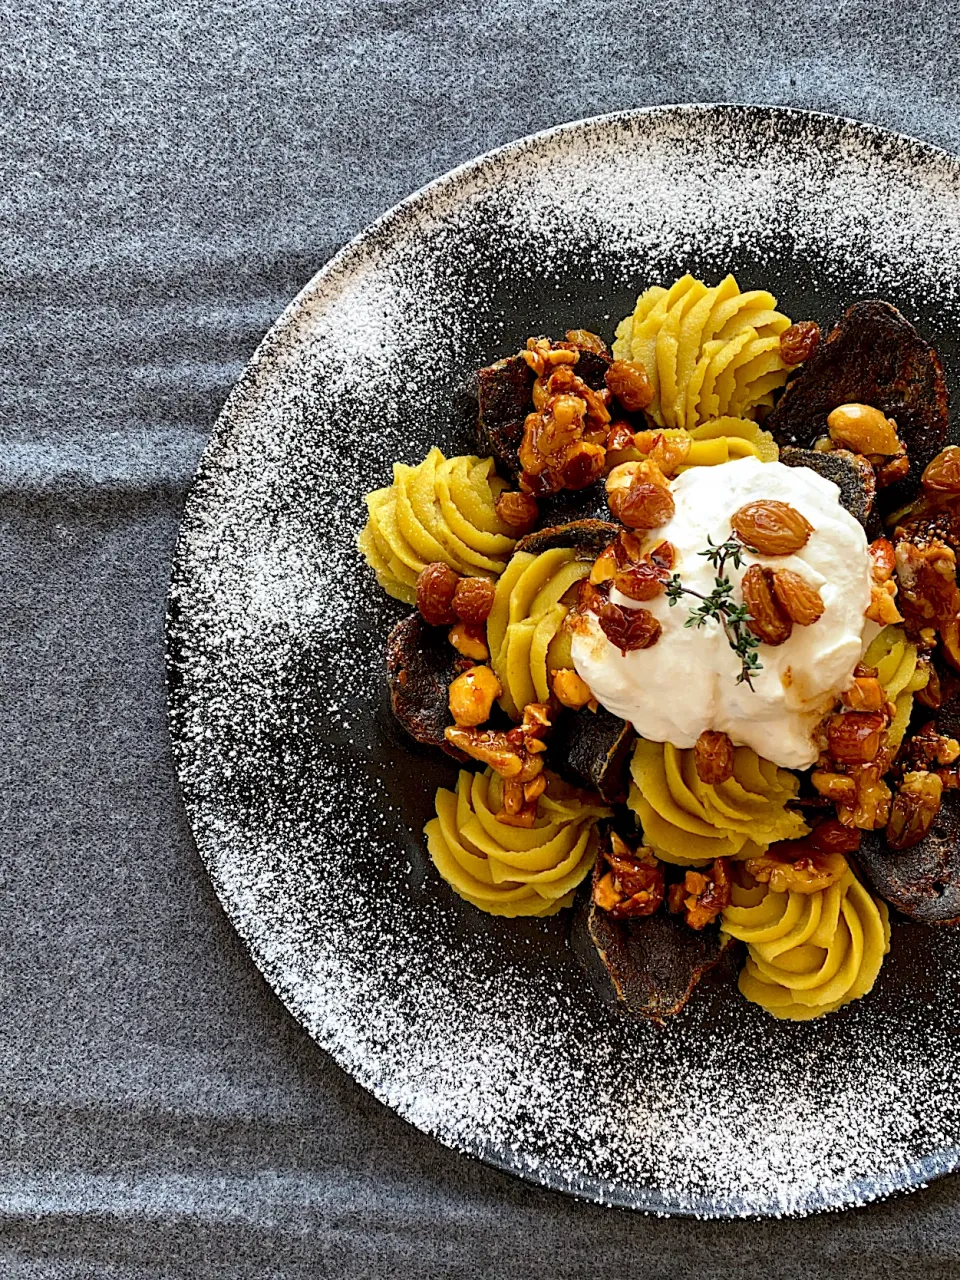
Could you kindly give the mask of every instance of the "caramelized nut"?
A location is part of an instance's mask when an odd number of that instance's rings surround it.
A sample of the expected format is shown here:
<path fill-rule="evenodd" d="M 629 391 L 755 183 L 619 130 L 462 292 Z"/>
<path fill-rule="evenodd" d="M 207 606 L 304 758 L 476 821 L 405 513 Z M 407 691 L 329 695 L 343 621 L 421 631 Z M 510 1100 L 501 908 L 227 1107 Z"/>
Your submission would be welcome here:
<path fill-rule="evenodd" d="M 759 499 L 744 505 L 733 516 L 731 523 L 734 531 L 745 544 L 760 554 L 771 556 L 787 556 L 799 551 L 806 543 L 814 530 L 807 520 L 791 505 L 777 500 Z"/>
<path fill-rule="evenodd" d="M 453 607 L 453 598 L 460 580 L 459 575 L 444 562 L 434 562 L 427 565 L 420 573 L 417 580 L 417 607 L 426 622 L 431 625 L 440 626 L 449 626 L 457 620 Z"/>
<path fill-rule="evenodd" d="M 489 666 L 477 665 L 456 678 L 449 687 L 448 698 L 450 711 L 456 724 L 462 727 L 471 727 L 483 724 L 489 718 L 494 701 L 503 693 L 502 684 Z"/>
<path fill-rule="evenodd" d="M 897 435 L 896 421 L 887 418 L 878 408 L 858 403 L 848 403 L 835 408 L 827 417 L 827 426 L 830 437 L 834 442 L 855 452 L 867 456 L 890 456 L 903 453 L 903 447 Z"/>
<path fill-rule="evenodd" d="M 589 582 L 596 586 L 613 579 L 617 571 L 617 563 L 613 543 L 601 553 L 594 563 L 589 574 Z"/>
<path fill-rule="evenodd" d="M 890 625 L 903 621 L 903 617 L 898 608 L 895 600 L 897 585 L 892 579 L 879 585 L 875 583 L 871 589 L 871 602 L 865 612 L 865 617 L 884 626 Z"/>
<path fill-rule="evenodd" d="M 819 794 L 839 804 L 851 805 L 856 802 L 857 792 L 857 785 L 855 780 L 847 775 L 821 770 L 816 770 L 811 773 L 811 783 Z"/>
<path fill-rule="evenodd" d="M 453 626 L 448 635 L 448 639 L 457 652 L 466 657 L 478 662 L 486 661 L 490 655 L 482 627 L 475 627 L 460 621 Z"/>
<path fill-rule="evenodd" d="M 662 431 L 645 430 L 637 433 L 635 439 L 637 448 L 659 466 L 665 476 L 674 476 L 689 454 L 692 442 L 690 436 L 685 432 L 681 435 L 668 435 Z"/>
<path fill-rule="evenodd" d="M 841 694 L 841 702 L 845 708 L 855 711 L 882 711 L 887 703 L 886 694 L 878 678 L 874 677 L 856 677 L 848 689 Z"/>
<path fill-rule="evenodd" d="M 641 362 L 614 360 L 606 371 L 605 378 L 606 386 L 628 412 L 637 412 L 649 407 L 654 398 L 654 386 Z"/>
<path fill-rule="evenodd" d="M 803 894 L 812 894 L 827 888 L 845 875 L 849 865 L 842 852 L 831 852 L 812 850 L 804 839 L 796 842 L 787 841 L 772 845 L 764 855 L 746 860 L 746 871 L 759 882 L 768 884 L 771 892 L 780 893 L 791 891 Z"/>
<path fill-rule="evenodd" d="M 613 469 L 607 478 L 606 486 L 611 513 L 624 524 L 633 529 L 653 529 L 667 523 L 674 514 L 675 504 L 666 479 L 658 466 L 648 458 L 639 461 L 623 463 Z"/>
<path fill-rule="evenodd" d="M 723 732 L 705 730 L 700 735 L 694 747 L 694 761 L 697 775 L 701 782 L 710 785 L 718 785 L 730 779 L 734 771 L 734 750 L 732 740 Z"/>
<path fill-rule="evenodd" d="M 918 844 L 927 834 L 940 808 L 942 796 L 942 781 L 936 774 L 927 772 L 907 772 L 894 796 L 886 832 L 887 841 L 893 849 L 904 850 Z"/>
<path fill-rule="evenodd" d="M 878 489 L 884 489 L 905 479 L 909 475 L 911 467 L 910 461 L 906 455 L 894 458 L 876 467 L 876 484 Z"/>
<path fill-rule="evenodd" d="M 801 321 L 792 325 L 781 334 L 779 341 L 781 358 L 785 364 L 794 366 L 809 360 L 816 350 L 820 341 L 820 327 L 815 321 Z"/>
<path fill-rule="evenodd" d="M 922 474 L 922 486 L 934 493 L 960 494 L 960 446 L 950 445 L 941 451 L 928 465 Z"/>
<path fill-rule="evenodd" d="M 872 761 L 879 751 L 881 735 L 887 721 L 881 712 L 851 712 L 833 715 L 827 723 L 828 752 L 834 760 L 843 764 L 857 764 Z"/>
<path fill-rule="evenodd" d="M 566 341 L 581 350 L 600 355 L 605 355 L 609 354 L 607 346 L 603 339 L 598 335 L 583 329 L 573 329 L 567 331 L 565 335 Z"/>
<path fill-rule="evenodd" d="M 787 615 L 796 624 L 802 626 L 814 625 L 822 615 L 825 606 L 819 592 L 800 575 L 790 570 L 777 569 L 773 571 L 772 580 L 773 593 Z"/>
<path fill-rule="evenodd" d="M 895 566 L 895 551 L 892 543 L 887 538 L 878 538 L 871 543 L 868 549 L 868 553 L 871 563 L 871 572 L 874 582 L 881 584 L 892 578 Z"/>
<path fill-rule="evenodd" d="M 682 905 L 686 914 L 686 923 L 695 930 L 700 930 L 710 923 L 729 905 L 731 898 L 731 882 L 729 860 L 725 858 L 716 858 L 709 872 L 689 871 L 685 873 L 683 885 L 684 895 L 672 894 L 671 909 L 677 910 Z"/>
<path fill-rule="evenodd" d="M 741 584 L 742 597 L 750 615 L 747 624 L 749 628 L 762 642 L 772 646 L 783 644 L 791 636 L 793 624 L 774 595 L 772 584 L 772 571 L 752 564 L 744 574 Z"/>
<path fill-rule="evenodd" d="M 459 580 L 453 596 L 452 606 L 455 613 L 462 622 L 477 626 L 485 622 L 492 608 L 495 595 L 495 586 L 489 579 L 477 577 L 470 577 Z"/>
<path fill-rule="evenodd" d="M 512 530 L 518 533 L 526 533 L 535 526 L 539 514 L 536 500 L 528 494 L 514 491 L 508 491 L 501 494 L 495 504 L 495 511 L 498 518 Z"/>
<path fill-rule="evenodd" d="M 603 851 L 603 857 L 611 871 L 601 879 L 594 894 L 594 902 L 618 918 L 652 915 L 661 905 L 664 895 L 664 869 L 650 851 L 642 846 L 634 853 L 616 832 L 610 832 L 611 849 Z"/>
<path fill-rule="evenodd" d="M 553 673 L 551 685 L 554 694 L 562 705 L 572 709 L 579 709 L 588 704 L 593 696 L 590 689 L 577 672 L 569 668 L 560 668 Z"/>

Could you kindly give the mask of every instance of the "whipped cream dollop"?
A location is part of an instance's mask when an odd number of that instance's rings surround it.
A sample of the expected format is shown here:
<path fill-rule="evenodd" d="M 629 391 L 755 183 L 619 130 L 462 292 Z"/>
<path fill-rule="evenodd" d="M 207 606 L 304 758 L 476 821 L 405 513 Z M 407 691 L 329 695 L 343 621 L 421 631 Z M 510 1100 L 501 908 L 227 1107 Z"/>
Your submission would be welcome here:
<path fill-rule="evenodd" d="M 718 468 L 691 468 L 671 482 L 676 511 L 670 522 L 647 537 L 648 549 L 665 540 L 675 548 L 674 570 L 686 586 L 707 596 L 715 586 L 715 569 L 700 552 L 731 537 L 731 518 L 746 502 L 770 498 L 791 504 L 815 530 L 798 553 L 777 558 L 745 552 L 739 570 L 728 561 L 725 571 L 740 601 L 740 581 L 750 564 L 793 570 L 818 591 L 825 607 L 820 620 L 809 626 L 795 626 L 789 639 L 780 646 L 760 645 L 757 651 L 763 670 L 752 677 L 753 688 L 736 680 L 741 667 L 718 620 L 708 619 L 700 629 L 683 626 L 697 599 L 686 595 L 672 607 L 664 594 L 642 605 L 612 589 L 610 599 L 625 608 L 647 607 L 659 620 L 663 632 L 652 647 L 623 654 L 607 638 L 591 613 L 573 638 L 573 664 L 600 703 L 633 726 L 646 739 L 689 749 L 705 729 L 724 731 L 733 741 L 784 767 L 808 768 L 819 754 L 812 736 L 820 720 L 850 683 L 865 642 L 878 629 L 863 616 L 872 596 L 868 543 L 862 527 L 840 504 L 838 487 L 807 468 L 745 458 Z"/>

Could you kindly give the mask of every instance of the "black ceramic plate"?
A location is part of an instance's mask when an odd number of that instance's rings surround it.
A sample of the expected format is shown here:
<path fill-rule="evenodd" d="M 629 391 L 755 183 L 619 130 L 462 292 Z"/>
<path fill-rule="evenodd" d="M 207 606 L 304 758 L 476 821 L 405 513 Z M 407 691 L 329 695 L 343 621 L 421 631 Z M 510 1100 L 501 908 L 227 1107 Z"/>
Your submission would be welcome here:
<path fill-rule="evenodd" d="M 531 334 L 582 326 L 608 335 L 642 288 L 688 271 L 712 281 L 732 269 L 743 287 L 770 287 L 790 316 L 828 321 L 855 298 L 891 299 L 938 345 L 955 388 L 960 352 L 960 162 L 931 148 L 854 123 L 773 108 L 683 107 L 641 111 L 570 125 L 515 144 L 453 172 L 386 215 L 317 274 L 268 335 L 223 411 L 187 505 L 171 588 L 168 631 L 171 720 L 179 776 L 198 845 L 225 907 L 267 980 L 318 1043 L 383 1102 L 443 1142 L 547 1186 L 616 1204 L 699 1215 L 781 1214 L 854 1204 L 923 1182 L 957 1166 L 960 993 L 957 936 L 900 923 L 875 992 L 861 1002 L 817 1023 L 779 1024 L 727 987 L 703 986 L 683 1015 L 663 1030 L 618 1019 L 597 1001 L 566 945 L 564 919 L 517 923 L 484 916 L 458 900 L 432 871 L 421 836 L 437 784 L 453 782 L 454 765 L 410 743 L 390 720 L 381 661 L 386 632 L 404 609 L 381 594 L 354 547 L 366 491 L 389 481 L 391 461 L 418 462 L 433 443 L 450 453 L 471 451 L 472 439 L 456 390 L 478 366 L 515 349 Z"/>

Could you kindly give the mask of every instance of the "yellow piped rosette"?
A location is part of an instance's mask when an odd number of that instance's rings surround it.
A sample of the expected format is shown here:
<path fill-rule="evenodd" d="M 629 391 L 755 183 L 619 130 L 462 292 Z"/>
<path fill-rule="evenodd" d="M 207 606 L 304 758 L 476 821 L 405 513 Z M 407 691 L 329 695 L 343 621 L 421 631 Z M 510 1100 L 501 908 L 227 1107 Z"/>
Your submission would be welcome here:
<path fill-rule="evenodd" d="M 667 289 L 656 285 L 642 293 L 632 314 L 619 323 L 613 350 L 615 358 L 641 362 L 654 385 L 655 396 L 646 413 L 660 426 L 693 428 L 702 423 L 725 416 L 751 419 L 760 407 L 772 406 L 774 391 L 785 383 L 790 368 L 780 356 L 780 336 L 790 325 L 790 319 L 776 310 L 776 299 L 764 289 L 742 292 L 731 274 L 713 288 L 687 274 Z"/>
<path fill-rule="evenodd" d="M 438 448 L 432 448 L 423 462 L 414 467 L 399 463 L 393 464 L 394 483 L 367 495 L 369 518 L 357 541 L 360 549 L 384 590 L 393 597 L 415 605 L 417 576 L 428 563 L 444 562 L 461 575 L 495 578 L 503 571 L 517 541 L 495 512 L 496 500 L 508 485 L 495 473 L 493 460 L 467 455 L 446 459 Z"/>
<path fill-rule="evenodd" d="M 436 796 L 436 817 L 427 823 L 425 830 L 429 853 L 440 875 L 460 897 L 489 914 L 511 917 L 551 915 L 572 903 L 576 888 L 591 870 L 597 851 L 596 822 L 612 811 L 551 777 L 538 805 L 538 816 L 532 828 L 521 828 L 499 822 L 495 815 L 501 810 L 502 782 L 490 769 L 481 773 L 460 772 L 456 793 L 440 787 Z"/>
<path fill-rule="evenodd" d="M 627 803 L 641 822 L 645 843 L 664 861 L 682 865 L 700 865 L 718 857 L 753 858 L 777 841 L 800 838 L 810 831 L 800 815 L 785 806 L 796 795 L 800 785 L 794 774 L 762 758 L 746 746 L 734 749 L 734 776 L 724 783 L 708 786 L 697 777 L 693 750 L 642 740 L 637 743 L 631 763 L 631 786 Z"/>
<path fill-rule="evenodd" d="M 889 947 L 890 929 L 887 907 L 862 886 L 848 866 L 844 875 L 829 887 L 810 893 L 769 891 L 766 885 L 733 886 L 731 905 L 721 914 L 722 931 L 747 945 L 747 961 L 738 981 L 741 994 L 779 1019 L 810 1020 L 836 1010 L 866 994 L 873 987 Z"/>
<path fill-rule="evenodd" d="M 555 547 L 539 554 L 516 552 L 498 581 L 493 605 L 487 621 L 487 638 L 492 667 L 503 687 L 501 706 L 513 718 L 519 720 L 526 704 L 549 701 L 551 672 L 562 667 L 572 667 L 571 638 L 563 624 L 576 597 L 578 583 L 590 573 L 591 562 L 577 559 L 574 550 Z"/>
<path fill-rule="evenodd" d="M 912 711 L 914 694 L 925 687 L 929 680 L 929 668 L 918 664 L 918 651 L 916 645 L 909 641 L 901 627 L 891 624 L 878 633 L 865 652 L 863 663 L 877 669 L 877 675 L 889 701 L 895 703 L 896 711 L 887 730 L 887 742 L 893 747 L 899 747 L 906 733 Z"/>

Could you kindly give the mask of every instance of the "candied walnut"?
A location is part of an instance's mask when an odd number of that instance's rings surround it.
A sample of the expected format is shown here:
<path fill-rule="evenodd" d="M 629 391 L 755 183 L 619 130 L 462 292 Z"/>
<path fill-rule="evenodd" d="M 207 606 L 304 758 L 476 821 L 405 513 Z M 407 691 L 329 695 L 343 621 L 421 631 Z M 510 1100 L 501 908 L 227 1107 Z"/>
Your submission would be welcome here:
<path fill-rule="evenodd" d="M 856 677 L 848 688 L 841 695 L 840 699 L 843 706 L 850 710 L 869 712 L 881 711 L 885 708 L 887 700 L 885 692 L 878 678 L 874 676 Z"/>
<path fill-rule="evenodd" d="M 898 761 L 905 771 L 917 771 L 932 770 L 937 764 L 946 765 L 954 763 L 960 756 L 960 746 L 955 739 L 939 733 L 934 722 L 930 721 L 917 733 L 908 738 L 902 747 Z"/>
<path fill-rule="evenodd" d="M 853 802 L 838 805 L 837 816 L 844 825 L 864 830 L 872 830 L 885 825 L 889 817 L 891 793 L 883 778 L 890 765 L 890 752 L 882 751 L 876 763 L 851 766 L 850 775 L 856 786 L 856 796 Z"/>
<path fill-rule="evenodd" d="M 461 621 L 456 623 L 449 633 L 448 638 L 452 646 L 463 656 L 478 662 L 487 660 L 490 656 L 483 628 L 472 626 Z"/>
<path fill-rule="evenodd" d="M 802 321 L 793 324 L 780 335 L 780 355 L 785 364 L 793 366 L 800 364 L 810 359 L 818 347 L 820 340 L 820 327 L 815 321 Z"/>
<path fill-rule="evenodd" d="M 456 678 L 450 685 L 448 695 L 450 712 L 457 726 L 473 727 L 484 723 L 489 719 L 494 701 L 503 693 L 501 682 L 489 666 L 477 665 Z"/>
<path fill-rule="evenodd" d="M 687 433 L 680 436 L 667 435 L 664 431 L 644 430 L 636 434 L 635 441 L 637 449 L 658 465 L 665 476 L 674 476 L 687 459 L 692 441 Z"/>
<path fill-rule="evenodd" d="M 847 403 L 834 408 L 827 416 L 827 425 L 830 438 L 836 443 L 864 456 L 891 456 L 904 453 L 904 448 L 897 434 L 897 423 L 872 406 L 856 403 Z"/>
<path fill-rule="evenodd" d="M 775 597 L 793 623 L 802 626 L 812 625 L 818 621 L 824 611 L 824 604 L 819 592 L 800 575 L 790 570 L 777 569 L 772 572 L 772 587 Z"/>
<path fill-rule="evenodd" d="M 881 584 L 891 579 L 893 575 L 896 563 L 894 546 L 887 538 L 878 538 L 871 543 L 868 549 L 868 554 L 871 565 L 871 575 L 875 583 Z"/>
<path fill-rule="evenodd" d="M 564 706 L 576 710 L 586 706 L 591 700 L 593 695 L 587 684 L 574 669 L 567 668 L 560 668 L 553 672 L 551 683 L 552 690 L 558 701 Z"/>
<path fill-rule="evenodd" d="M 812 849 L 806 840 L 780 842 L 773 845 L 762 856 L 745 860 L 746 871 L 761 883 L 767 883 L 771 892 L 780 893 L 791 891 L 803 894 L 812 894 L 827 888 L 845 875 L 848 869 L 848 863 L 843 852 Z"/>
<path fill-rule="evenodd" d="M 886 717 L 880 712 L 860 712 L 853 711 L 831 716 L 826 725 L 828 752 L 835 761 L 842 764 L 857 764 L 870 762 L 875 758 L 880 748 L 881 735 L 887 723 Z"/>
<path fill-rule="evenodd" d="M 865 612 L 865 617 L 883 626 L 891 625 L 903 621 L 903 617 L 896 604 L 897 584 L 892 579 L 880 584 L 874 583 L 871 587 L 871 601 Z"/>
<path fill-rule="evenodd" d="M 941 451 L 928 465 L 923 472 L 921 480 L 924 489 L 936 494 L 960 495 L 960 446 L 950 445 Z"/>
<path fill-rule="evenodd" d="M 616 918 L 625 918 L 651 915 L 658 909 L 664 898 L 664 876 L 662 867 L 651 851 L 643 847 L 633 852 L 616 832 L 610 832 L 610 849 L 603 849 L 602 856 L 610 870 L 598 880 L 593 895 L 595 904 Z"/>
<path fill-rule="evenodd" d="M 956 558 L 953 549 L 937 534 L 922 526 L 898 540 L 896 547 L 896 568 L 900 589 L 901 606 L 909 626 L 921 634 L 924 628 L 933 625 L 939 633 L 947 660 L 960 671 L 960 593 L 956 580 Z"/>
<path fill-rule="evenodd" d="M 621 420 L 617 420 L 611 423 L 606 439 L 606 450 L 616 452 L 634 448 L 636 443 L 634 431 L 630 424 Z"/>
<path fill-rule="evenodd" d="M 753 564 L 747 570 L 742 579 L 741 586 L 743 600 L 749 612 L 748 627 L 762 642 L 772 646 L 783 644 L 791 636 L 793 624 L 774 595 L 772 584 L 772 571 Z"/>
<path fill-rule="evenodd" d="M 875 472 L 877 489 L 885 489 L 906 479 L 910 472 L 911 467 L 909 459 L 905 454 L 878 465 Z"/>
<path fill-rule="evenodd" d="M 826 770 L 816 770 L 811 773 L 811 782 L 817 792 L 828 799 L 839 804 L 851 805 L 855 804 L 857 796 L 857 783 L 852 777 Z"/>
<path fill-rule="evenodd" d="M 597 612 L 600 626 L 606 636 L 624 655 L 628 652 L 648 648 L 657 642 L 661 633 L 661 625 L 650 611 L 643 609 L 623 608 L 607 600 Z"/>
<path fill-rule="evenodd" d="M 418 576 L 416 589 L 418 610 L 428 624 L 438 626 L 449 626 L 458 620 L 453 608 L 453 599 L 460 581 L 459 575 L 444 562 L 434 562 L 425 566 Z"/>
<path fill-rule="evenodd" d="M 668 902 L 669 909 L 677 913 L 684 911 L 687 925 L 696 930 L 701 930 L 713 921 L 730 903 L 732 886 L 729 859 L 717 857 L 709 871 L 686 871 L 682 885 L 671 886 Z"/>
<path fill-rule="evenodd" d="M 522 782 L 530 782 L 543 770 L 543 762 L 540 754 L 530 752 L 525 745 L 523 735 L 519 729 L 506 732 L 454 725 L 444 730 L 447 741 L 474 759 L 489 765 L 504 779 L 515 778 Z M 519 742 L 510 740 L 512 734 L 519 734 Z"/>
<path fill-rule="evenodd" d="M 536 501 L 530 494 L 513 491 L 508 491 L 501 494 L 495 502 L 495 511 L 498 518 L 514 532 L 523 533 L 530 531 L 536 523 L 539 513 Z"/>
<path fill-rule="evenodd" d="M 642 363 L 632 361 L 614 360 L 606 371 L 605 380 L 608 389 L 628 412 L 637 412 L 648 408 L 654 398 L 654 387 Z"/>
<path fill-rule="evenodd" d="M 941 778 L 934 773 L 917 771 L 905 773 L 894 795 L 886 832 L 887 843 L 894 849 L 903 850 L 913 847 L 925 838 L 940 808 L 943 788 Z"/>
<path fill-rule="evenodd" d="M 746 545 L 761 554 L 769 556 L 787 556 L 799 551 L 806 543 L 814 530 L 807 520 L 791 505 L 777 500 L 759 499 L 746 504 L 735 513 L 731 522 L 734 531 Z"/>
<path fill-rule="evenodd" d="M 485 622 L 492 608 L 495 594 L 495 585 L 487 578 L 470 577 L 459 580 L 453 596 L 452 607 L 458 618 L 463 622 L 476 626 Z"/>
<path fill-rule="evenodd" d="M 538 798 L 545 788 L 546 782 L 541 772 L 532 782 L 524 783 L 515 778 L 504 779 L 502 785 L 502 807 L 495 815 L 496 820 L 506 825 L 529 829 L 534 826 L 538 815 Z"/>
<path fill-rule="evenodd" d="M 694 749 L 694 761 L 697 775 L 701 782 L 710 785 L 716 785 L 731 779 L 734 771 L 734 750 L 732 741 L 724 732 L 705 730 L 699 736 Z"/>

